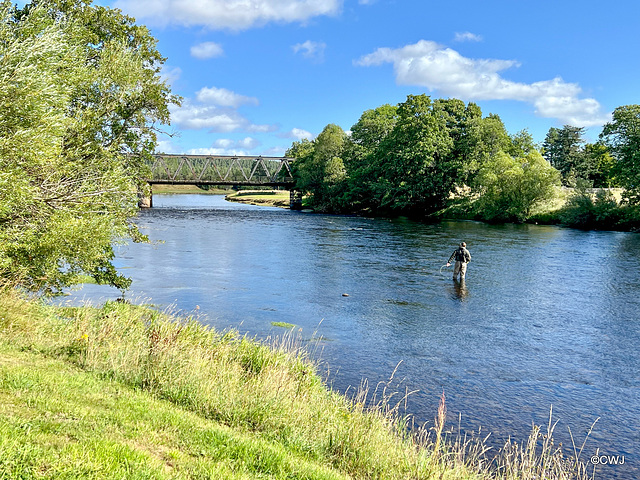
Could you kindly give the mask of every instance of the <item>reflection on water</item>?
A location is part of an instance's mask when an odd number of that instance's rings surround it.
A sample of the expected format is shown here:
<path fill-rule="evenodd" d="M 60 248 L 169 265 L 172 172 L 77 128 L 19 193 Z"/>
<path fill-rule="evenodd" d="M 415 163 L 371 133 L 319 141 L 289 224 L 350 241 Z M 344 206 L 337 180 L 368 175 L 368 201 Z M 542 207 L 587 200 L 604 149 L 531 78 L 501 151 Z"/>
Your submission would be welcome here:
<path fill-rule="evenodd" d="M 466 281 L 463 279 L 461 280 L 453 280 L 453 285 L 451 289 L 452 294 L 453 298 L 463 301 L 468 297 L 469 291 L 466 285 Z"/>
<path fill-rule="evenodd" d="M 301 326 L 303 339 L 322 338 L 314 347 L 330 374 L 329 381 L 337 390 L 359 385 L 364 377 L 373 385 L 388 378 L 400 360 L 398 389 L 421 390 L 411 398 L 407 409 L 421 421 L 431 421 L 444 388 L 453 427 L 462 413 L 462 429 L 492 431 L 496 445 L 509 436 L 524 439 L 533 423 L 546 425 L 552 404 L 559 440 L 570 445 L 567 426 L 580 442 L 596 418 L 601 417 L 586 449 L 588 455 L 597 448 L 605 454 L 626 456 L 625 466 L 603 467 L 601 478 L 635 478 L 640 476 L 640 385 L 639 266 L 640 236 L 635 234 L 579 231 L 544 226 L 522 225 L 491 226 L 472 222 L 446 222 L 429 226 L 408 221 L 317 215 L 228 203 L 215 196 L 154 196 L 154 209 L 142 212 L 137 223 L 150 238 L 164 243 L 121 247 L 117 264 L 134 279 L 131 296 L 191 312 L 198 304 L 208 323 L 220 328 L 234 327 L 262 338 L 282 332 L 270 324 L 277 320 Z M 452 270 L 440 268 L 460 241 L 465 241 L 472 255 L 465 283 L 451 281 Z M 100 296 L 105 290 L 89 285 L 75 296 Z"/>

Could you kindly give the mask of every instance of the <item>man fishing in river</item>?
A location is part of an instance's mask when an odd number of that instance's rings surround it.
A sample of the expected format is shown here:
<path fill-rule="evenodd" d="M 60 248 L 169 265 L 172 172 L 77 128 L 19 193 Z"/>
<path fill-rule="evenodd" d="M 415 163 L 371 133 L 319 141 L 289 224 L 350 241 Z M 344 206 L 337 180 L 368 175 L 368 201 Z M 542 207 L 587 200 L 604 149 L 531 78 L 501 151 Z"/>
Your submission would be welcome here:
<path fill-rule="evenodd" d="M 455 263 L 453 275 L 453 280 L 457 280 L 460 275 L 460 281 L 464 281 L 466 273 L 467 265 L 470 262 L 471 258 L 470 252 L 467 250 L 465 242 L 461 242 L 459 247 L 455 250 L 449 259 L 446 265 L 447 267 L 451 265 L 451 261 L 455 259 Z"/>

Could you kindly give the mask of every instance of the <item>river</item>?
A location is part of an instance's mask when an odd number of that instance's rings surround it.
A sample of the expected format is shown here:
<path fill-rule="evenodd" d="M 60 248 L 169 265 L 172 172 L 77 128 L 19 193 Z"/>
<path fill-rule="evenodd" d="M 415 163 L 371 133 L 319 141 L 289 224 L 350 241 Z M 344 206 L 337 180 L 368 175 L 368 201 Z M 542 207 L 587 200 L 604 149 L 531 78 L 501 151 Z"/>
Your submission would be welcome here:
<path fill-rule="evenodd" d="M 142 210 L 136 223 L 155 243 L 118 247 L 117 266 L 134 281 L 128 297 L 135 301 L 202 315 L 202 321 L 221 329 L 234 328 L 262 339 L 285 333 L 271 322 L 294 323 L 301 342 L 306 342 L 332 387 L 343 392 L 367 379 L 372 389 L 397 371 L 391 389 L 417 391 L 409 397 L 406 410 L 420 422 L 433 420 L 442 391 L 446 396 L 449 426 L 467 432 L 493 432 L 490 441 L 498 447 L 507 437 L 524 440 L 534 424 L 546 425 L 552 408 L 557 440 L 569 445 L 568 428 L 580 444 L 591 426 L 598 419 L 581 459 L 587 461 L 592 453 L 624 457 L 624 465 L 599 467 L 598 478 L 629 479 L 640 478 L 640 234 L 584 231 L 537 225 L 491 225 L 463 221 L 422 224 L 403 219 L 394 220 L 312 214 L 225 202 L 223 197 L 204 195 L 156 195 L 153 209 Z M 451 280 L 452 268 L 441 268 L 460 241 L 465 241 L 473 257 L 463 289 Z M 118 296 L 118 292 L 89 284 L 71 295 L 72 301 Z"/>

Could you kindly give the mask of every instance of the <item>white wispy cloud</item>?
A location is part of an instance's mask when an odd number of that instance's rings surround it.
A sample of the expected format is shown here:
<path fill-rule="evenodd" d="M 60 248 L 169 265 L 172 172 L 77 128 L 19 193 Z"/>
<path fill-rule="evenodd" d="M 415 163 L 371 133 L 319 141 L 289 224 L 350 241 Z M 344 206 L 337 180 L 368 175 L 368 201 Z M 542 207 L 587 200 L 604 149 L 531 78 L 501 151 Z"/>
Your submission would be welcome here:
<path fill-rule="evenodd" d="M 609 120 L 609 115 L 603 114 L 600 103 L 592 98 L 581 98 L 582 89 L 578 84 L 564 82 L 559 76 L 553 79 L 529 83 L 516 82 L 505 79 L 500 72 L 519 65 L 516 60 L 482 59 L 475 59 L 464 57 L 454 50 L 430 41 L 422 40 L 417 43 L 396 49 L 382 48 L 360 58 L 355 64 L 361 66 L 374 66 L 392 63 L 398 84 L 423 86 L 440 94 L 460 98 L 464 100 L 515 100 L 533 104 L 537 115 L 547 118 L 555 118 L 567 124 L 586 127 L 600 125 Z"/>
<path fill-rule="evenodd" d="M 254 149 L 260 145 L 260 141 L 254 138 L 250 137 L 246 137 L 240 140 L 224 139 L 219 139 L 214 142 L 214 146 L 225 149 L 240 148 L 250 150 Z"/>
<path fill-rule="evenodd" d="M 172 67 L 165 64 L 161 67 L 160 78 L 169 85 L 172 85 L 181 77 L 182 71 L 179 67 Z"/>
<path fill-rule="evenodd" d="M 298 128 L 294 128 L 287 132 L 278 135 L 282 138 L 286 138 L 298 140 L 306 139 L 311 140 L 314 138 L 314 135 L 306 130 Z"/>
<path fill-rule="evenodd" d="M 180 153 L 181 149 L 176 145 L 174 143 L 171 138 L 160 137 L 157 142 L 155 151 L 159 153 L 171 154 L 174 153 Z"/>
<path fill-rule="evenodd" d="M 149 24 L 164 26 L 169 25 L 194 26 L 202 26 L 213 29 L 242 30 L 271 23 L 303 23 L 317 16 L 336 15 L 341 11 L 343 0 L 246 0 L 242 1 L 218 0 L 197 0 L 187 2 L 183 0 L 117 0 L 113 6 Z"/>
<path fill-rule="evenodd" d="M 271 132 L 277 130 L 277 127 L 272 125 L 257 125 L 252 123 L 245 117 L 232 108 L 221 107 L 214 105 L 210 105 L 199 103 L 194 103 L 191 99 L 186 99 L 180 107 L 171 107 L 171 117 L 172 123 L 184 129 L 203 130 L 208 130 L 209 132 L 226 133 L 235 131 L 258 132 Z"/>
<path fill-rule="evenodd" d="M 214 42 L 204 42 L 197 45 L 192 46 L 190 49 L 191 56 L 195 58 L 202 59 L 207 59 L 219 57 L 224 54 L 223 48 L 218 44 Z"/>
<path fill-rule="evenodd" d="M 189 155 L 212 155 L 235 156 L 246 156 L 250 155 L 247 151 L 236 149 L 229 149 L 213 147 L 205 148 L 193 148 L 188 150 L 187 153 Z"/>
<path fill-rule="evenodd" d="M 320 62 L 324 60 L 324 53 L 326 48 L 326 44 L 322 42 L 316 42 L 309 40 L 292 46 L 292 49 L 296 54 L 299 53 L 305 58 L 311 59 Z"/>
<path fill-rule="evenodd" d="M 475 34 L 470 32 L 456 32 L 455 34 L 454 41 L 459 42 L 481 42 L 484 38 L 480 35 Z"/>
<path fill-rule="evenodd" d="M 241 95 L 224 88 L 210 87 L 204 87 L 195 93 L 198 101 L 211 105 L 236 108 L 244 104 L 258 105 L 259 103 L 258 98 Z"/>

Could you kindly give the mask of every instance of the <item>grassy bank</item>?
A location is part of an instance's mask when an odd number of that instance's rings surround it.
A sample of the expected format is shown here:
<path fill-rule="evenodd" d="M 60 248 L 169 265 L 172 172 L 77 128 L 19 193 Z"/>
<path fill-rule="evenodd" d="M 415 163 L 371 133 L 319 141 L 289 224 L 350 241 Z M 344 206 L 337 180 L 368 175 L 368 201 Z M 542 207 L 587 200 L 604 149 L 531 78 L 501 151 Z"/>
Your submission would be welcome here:
<path fill-rule="evenodd" d="M 351 400 L 328 390 L 305 355 L 289 338 L 267 346 L 231 333 L 216 332 L 191 319 L 174 319 L 155 311 L 113 301 L 100 308 L 68 308 L 47 306 L 37 301 L 25 301 L 10 289 L 0 290 L 0 411 L 4 421 L 0 425 L 0 478 L 219 478 L 336 479 L 343 478 L 390 479 L 587 478 L 583 468 L 569 461 L 535 429 L 528 446 L 507 445 L 491 467 L 481 444 L 464 443 L 461 439 L 446 440 L 442 433 L 444 426 L 444 403 L 432 430 L 423 429 L 410 436 L 405 429 L 406 422 L 391 403 L 380 401 L 370 408 L 366 391 Z"/>
<path fill-rule="evenodd" d="M 289 208 L 290 204 L 290 192 L 281 190 L 259 190 L 257 191 L 241 191 L 227 195 L 225 198 L 229 201 L 244 203 L 255 205 L 270 206 L 274 207 Z"/>

